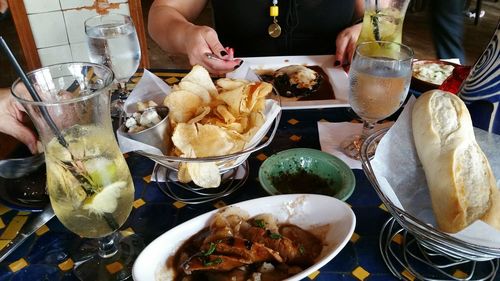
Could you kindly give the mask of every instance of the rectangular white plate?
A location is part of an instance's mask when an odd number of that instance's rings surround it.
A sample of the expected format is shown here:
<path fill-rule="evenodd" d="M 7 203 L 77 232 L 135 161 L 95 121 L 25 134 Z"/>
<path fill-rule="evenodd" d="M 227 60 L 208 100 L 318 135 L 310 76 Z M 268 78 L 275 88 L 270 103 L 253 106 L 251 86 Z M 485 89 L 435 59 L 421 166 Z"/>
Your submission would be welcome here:
<path fill-rule="evenodd" d="M 319 65 L 327 75 L 326 79 L 328 79 L 333 88 L 336 99 L 300 101 L 285 97 L 281 97 L 281 105 L 283 110 L 292 109 L 330 108 L 333 107 L 349 107 L 348 94 L 349 86 L 347 73 L 340 67 L 334 67 L 335 56 L 331 55 L 325 55 L 321 56 L 288 56 L 266 57 L 257 57 L 241 58 L 245 61 L 240 68 L 233 72 L 228 74 L 227 77 L 254 80 L 259 79 L 253 71 L 257 69 L 277 69 L 285 66 L 297 64 L 309 66 Z"/>

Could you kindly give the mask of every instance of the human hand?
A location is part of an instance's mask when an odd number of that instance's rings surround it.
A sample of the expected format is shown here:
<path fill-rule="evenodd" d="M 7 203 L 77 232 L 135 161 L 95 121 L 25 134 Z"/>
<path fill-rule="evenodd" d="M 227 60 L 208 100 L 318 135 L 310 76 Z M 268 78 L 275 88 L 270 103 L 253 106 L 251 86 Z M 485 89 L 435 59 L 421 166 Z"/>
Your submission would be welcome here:
<path fill-rule="evenodd" d="M 24 111 L 24 110 L 20 104 L 14 100 L 14 96 L 10 95 L 9 90 L 5 89 L 0 89 L 0 132 L 5 133 L 14 137 L 25 144 L 30 150 L 34 154 L 38 152 L 37 145 L 37 138 L 34 132 L 25 125 L 30 120 Z"/>
<path fill-rule="evenodd" d="M 218 39 L 216 32 L 211 27 L 192 25 L 187 31 L 190 35 L 185 42 L 185 48 L 191 65 L 201 65 L 207 69 L 211 74 L 221 75 L 234 70 L 241 65 L 243 61 L 240 59 L 234 59 L 234 51 L 230 48 L 224 48 Z M 205 54 L 214 54 L 215 58 L 210 58 Z"/>
<path fill-rule="evenodd" d="M 355 50 L 357 41 L 361 31 L 362 23 L 357 24 L 347 28 L 342 31 L 337 35 L 336 42 L 335 66 L 344 65 L 350 64 Z"/>

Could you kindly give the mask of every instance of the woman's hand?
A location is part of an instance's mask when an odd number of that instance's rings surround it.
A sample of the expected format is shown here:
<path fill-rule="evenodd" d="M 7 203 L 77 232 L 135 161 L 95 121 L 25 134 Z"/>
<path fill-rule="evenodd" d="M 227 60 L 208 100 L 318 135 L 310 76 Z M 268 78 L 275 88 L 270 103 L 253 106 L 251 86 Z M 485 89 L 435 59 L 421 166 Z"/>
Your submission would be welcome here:
<path fill-rule="evenodd" d="M 336 60 L 335 62 L 335 66 L 350 64 L 354 53 L 357 41 L 361 31 L 362 23 L 360 23 L 349 27 L 340 32 L 337 36 L 336 41 L 336 52 L 335 56 Z"/>
<path fill-rule="evenodd" d="M 24 125 L 29 122 L 29 118 L 23 110 L 22 106 L 14 100 L 8 89 L 0 89 L 0 132 L 5 133 L 14 137 L 22 142 L 29 148 L 32 153 L 38 153 L 37 144 L 37 138 L 32 130 Z"/>
<path fill-rule="evenodd" d="M 218 75 L 224 74 L 232 71 L 239 67 L 243 61 L 240 59 L 234 59 L 234 51 L 230 48 L 224 48 L 219 41 L 215 30 L 207 26 L 201 26 L 193 25 L 186 31 L 191 35 L 186 37 L 185 46 L 190 64 L 193 65 L 199 64 L 206 68 L 210 73 Z M 208 53 L 212 56 L 207 56 Z"/>

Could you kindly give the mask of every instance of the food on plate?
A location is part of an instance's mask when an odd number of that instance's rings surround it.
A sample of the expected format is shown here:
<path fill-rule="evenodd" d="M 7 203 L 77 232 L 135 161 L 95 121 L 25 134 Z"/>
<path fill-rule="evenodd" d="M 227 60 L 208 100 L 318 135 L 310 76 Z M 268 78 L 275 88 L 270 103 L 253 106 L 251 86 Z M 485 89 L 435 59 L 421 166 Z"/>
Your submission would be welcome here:
<path fill-rule="evenodd" d="M 149 101 L 145 102 L 138 102 L 136 108 L 137 106 L 137 112 L 134 112 L 131 116 L 126 118 L 125 123 L 125 127 L 128 133 L 137 133 L 154 126 L 158 124 L 166 116 L 161 116 L 158 112 L 156 108 L 158 105 L 153 101 Z"/>
<path fill-rule="evenodd" d="M 450 93 L 438 90 L 425 92 L 416 102 L 412 114 L 413 135 L 417 152 L 424 170 L 431 197 L 433 209 L 439 229 L 451 233 L 458 232 L 477 220 L 481 220 L 500 230 L 500 192 L 496 185 L 496 181 L 488 161 L 475 139 L 471 118 L 466 106 L 461 99 Z"/>
<path fill-rule="evenodd" d="M 413 64 L 413 76 L 416 78 L 426 82 L 434 84 L 438 86 L 442 84 L 453 72 L 454 66 L 450 64 L 442 62 L 424 62 L 420 63 L 418 62 Z"/>
<path fill-rule="evenodd" d="M 282 280 L 294 275 L 313 265 L 323 248 L 323 242 L 310 232 L 292 224 L 279 224 L 274 216 L 267 214 L 261 214 L 251 218 L 244 210 L 236 207 L 229 207 L 215 214 L 209 225 L 187 240 L 177 251 L 174 256 L 172 265 L 176 273 L 174 280 L 235 280 Z"/>
<path fill-rule="evenodd" d="M 297 98 L 300 100 L 327 99 L 333 99 L 334 95 L 333 90 L 329 82 L 325 73 L 321 67 L 317 66 L 290 65 L 275 70 L 267 69 L 259 69 L 255 70 L 256 73 L 262 80 L 273 84 L 280 96 L 291 98 Z"/>
<path fill-rule="evenodd" d="M 221 78 L 214 83 L 206 70 L 202 67 L 197 65 L 178 84 L 173 87 L 173 91 L 165 98 L 164 103 L 169 109 L 169 118 L 173 132 L 171 138 L 174 145 L 171 155 L 189 158 L 220 156 L 235 153 L 243 150 L 265 121 L 265 98 L 272 90 L 272 85 L 265 82 L 254 82 L 237 79 Z M 220 174 L 216 162 L 192 162 L 183 163 L 179 167 L 179 179 L 182 183 L 192 181 L 197 185 L 203 187 L 218 187 L 220 183 Z"/>

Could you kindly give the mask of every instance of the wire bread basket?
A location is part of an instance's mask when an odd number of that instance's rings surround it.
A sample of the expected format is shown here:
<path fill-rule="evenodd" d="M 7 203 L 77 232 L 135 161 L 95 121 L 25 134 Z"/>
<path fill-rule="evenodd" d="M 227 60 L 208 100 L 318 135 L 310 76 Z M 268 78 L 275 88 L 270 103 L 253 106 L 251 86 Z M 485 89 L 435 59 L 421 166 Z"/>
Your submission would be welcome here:
<path fill-rule="evenodd" d="M 438 255 L 446 258 L 450 262 L 440 264 L 429 259 L 425 260 L 426 265 L 441 271 L 447 267 L 454 266 L 465 263 L 473 263 L 476 269 L 476 263 L 486 263 L 491 266 L 488 274 L 484 275 L 480 278 L 476 279 L 472 278 L 473 274 L 464 279 L 460 278 L 456 278 L 451 275 L 441 274 L 444 279 L 434 278 L 428 278 L 423 275 L 419 274 L 417 270 L 409 264 L 405 253 L 403 253 L 404 258 L 398 258 L 396 263 L 413 273 L 418 279 L 429 280 L 494 280 L 496 272 L 498 271 L 499 263 L 496 259 L 500 258 L 500 245 L 497 247 L 490 247 L 474 244 L 451 236 L 423 222 L 417 218 L 393 204 L 386 194 L 382 190 L 376 177 L 367 151 L 375 149 L 378 143 L 390 128 L 385 128 L 374 133 L 366 139 L 361 148 L 361 158 L 363 170 L 383 203 L 392 216 L 381 231 L 380 244 L 380 249 L 386 263 L 395 275 L 402 278 L 389 258 L 395 258 L 392 248 L 388 244 L 393 236 L 400 232 L 409 236 L 404 247 L 403 251 L 406 252 L 414 239 L 418 245 L 417 249 L 425 255 Z M 396 222 L 401 227 L 397 230 Z"/>

